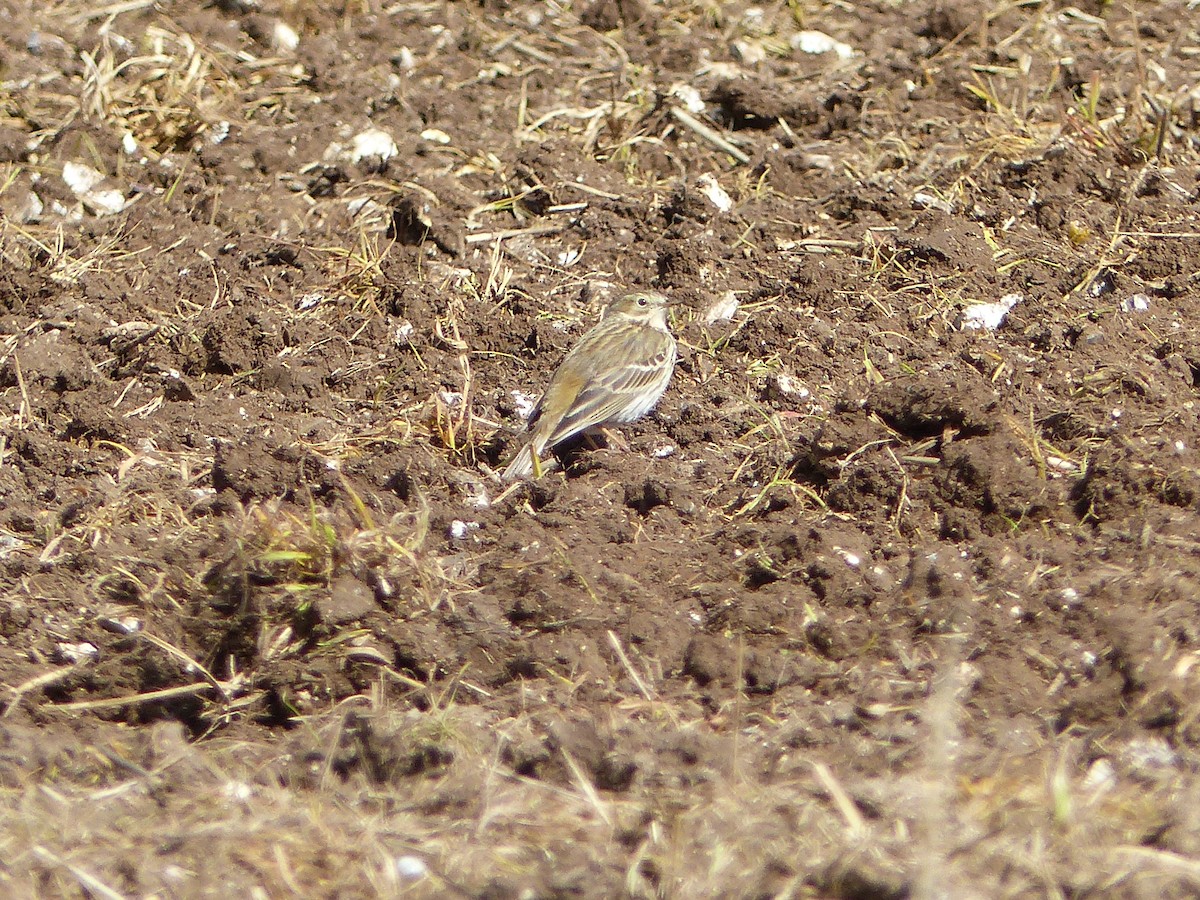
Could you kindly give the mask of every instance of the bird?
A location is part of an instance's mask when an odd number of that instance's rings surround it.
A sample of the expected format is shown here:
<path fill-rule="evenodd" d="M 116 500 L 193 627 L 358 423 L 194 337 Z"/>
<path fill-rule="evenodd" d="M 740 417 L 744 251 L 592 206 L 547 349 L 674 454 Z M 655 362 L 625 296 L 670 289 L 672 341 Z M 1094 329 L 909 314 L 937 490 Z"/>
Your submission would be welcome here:
<path fill-rule="evenodd" d="M 552 448 L 592 428 L 635 421 L 651 411 L 663 395 L 672 376 L 677 358 L 677 343 L 668 326 L 667 312 L 674 303 L 658 292 L 634 292 L 616 299 L 605 308 L 600 321 L 573 346 L 552 374 L 546 388 L 526 423 L 527 441 L 501 474 L 504 482 L 542 475 L 540 457 L 547 447 Z"/>

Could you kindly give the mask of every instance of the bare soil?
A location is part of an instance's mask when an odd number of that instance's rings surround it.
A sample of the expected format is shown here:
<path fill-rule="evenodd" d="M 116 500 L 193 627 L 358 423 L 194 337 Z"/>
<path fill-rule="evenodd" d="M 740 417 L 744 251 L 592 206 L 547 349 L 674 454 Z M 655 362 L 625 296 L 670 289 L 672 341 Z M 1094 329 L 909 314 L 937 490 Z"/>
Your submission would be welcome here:
<path fill-rule="evenodd" d="M 313 3 L 297 0 L 96 4 L 13 0 L 0 36 L 0 894 L 31 897 L 1192 897 L 1200 893 L 1200 178 L 1200 16 L 1193 3 L 917 2 L 663 3 L 649 0 Z M 661 407 L 625 432 L 629 448 L 582 449 L 540 480 L 506 489 L 495 474 L 520 444 L 521 412 L 609 297 L 647 287 L 686 301 L 673 317 L 682 357 Z"/>

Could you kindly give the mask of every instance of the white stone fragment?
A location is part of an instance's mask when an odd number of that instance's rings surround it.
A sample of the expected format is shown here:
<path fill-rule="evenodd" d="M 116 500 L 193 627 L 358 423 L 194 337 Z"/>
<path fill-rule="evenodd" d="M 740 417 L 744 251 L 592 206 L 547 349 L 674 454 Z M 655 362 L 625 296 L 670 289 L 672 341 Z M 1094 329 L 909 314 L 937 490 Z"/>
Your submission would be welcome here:
<path fill-rule="evenodd" d="M 272 33 L 272 45 L 275 50 L 287 53 L 295 52 L 300 41 L 299 35 L 292 27 L 285 23 L 277 20 L 274 25 Z"/>
<path fill-rule="evenodd" d="M 669 94 L 679 100 L 687 111 L 695 115 L 701 115 L 705 110 L 705 104 L 699 91 L 691 85 L 681 82 L 676 82 L 669 90 Z"/>
<path fill-rule="evenodd" d="M 652 456 L 659 459 L 671 457 L 676 453 L 678 448 L 676 446 L 669 444 L 663 444 L 665 445 L 656 446 L 652 451 Z"/>
<path fill-rule="evenodd" d="M 39 195 L 35 191 L 30 191 L 22 208 L 18 215 L 18 219 L 22 224 L 35 223 L 41 220 L 44 210 L 44 204 Z"/>
<path fill-rule="evenodd" d="M 486 487 L 482 482 L 474 482 L 472 485 L 467 497 L 467 503 L 475 509 L 488 509 L 491 505 L 491 500 Z"/>
<path fill-rule="evenodd" d="M 1122 312 L 1130 313 L 1135 312 L 1144 312 L 1150 309 L 1150 298 L 1145 293 L 1136 293 L 1129 297 L 1122 300 L 1120 304 L 1120 308 Z"/>
<path fill-rule="evenodd" d="M 1075 608 L 1081 605 L 1081 600 L 1078 591 L 1073 587 L 1065 587 L 1060 592 L 1060 594 L 1063 610 Z"/>
<path fill-rule="evenodd" d="M 840 59 L 849 59 L 855 55 L 854 49 L 849 45 L 839 41 L 822 32 L 813 30 L 805 30 L 798 33 L 791 38 L 790 43 L 793 48 L 802 52 L 810 54 L 821 54 L 833 51 Z"/>
<path fill-rule="evenodd" d="M 998 302 L 974 304 L 962 310 L 960 321 L 960 327 L 964 330 L 977 330 L 981 329 L 991 331 L 997 329 L 1002 323 L 1010 310 L 1024 299 L 1020 293 L 1012 293 L 1002 297 Z"/>
<path fill-rule="evenodd" d="M 712 325 L 718 322 L 731 320 L 739 308 L 739 303 L 733 291 L 727 291 L 711 303 L 704 314 L 704 321 L 706 325 Z"/>
<path fill-rule="evenodd" d="M 468 536 L 471 532 L 479 529 L 480 525 L 476 522 L 469 522 L 457 519 L 452 521 L 449 530 L 450 535 L 453 539 L 460 540 Z"/>
<path fill-rule="evenodd" d="M 801 399 L 807 399 L 811 394 L 810 390 L 791 375 L 786 373 L 779 373 L 776 377 L 776 383 L 778 388 L 782 393 L 795 396 Z"/>
<path fill-rule="evenodd" d="M 109 216 L 120 212 L 126 207 L 126 198 L 121 191 L 112 189 L 94 191 L 82 197 L 84 205 L 96 216 Z"/>
<path fill-rule="evenodd" d="M 754 66 L 764 61 L 767 57 L 767 51 L 759 41 L 736 40 L 732 43 L 731 48 L 736 58 L 747 66 Z"/>
<path fill-rule="evenodd" d="M 217 145 L 221 144 L 229 137 L 230 131 L 230 123 L 227 121 L 220 121 L 207 132 L 207 139 L 210 144 Z"/>
<path fill-rule="evenodd" d="M 397 857 L 394 863 L 396 873 L 401 879 L 412 881 L 424 878 L 429 872 L 427 864 L 418 857 L 410 855 Z"/>
<path fill-rule="evenodd" d="M 918 191 L 913 196 L 913 206 L 919 209 L 935 209 L 948 214 L 952 213 L 954 208 L 952 203 L 929 192 L 923 191 Z"/>
<path fill-rule="evenodd" d="M 99 655 L 99 649 L 93 644 L 89 642 L 70 643 L 66 642 L 59 642 L 56 647 L 59 657 L 62 661 L 77 664 L 94 661 Z"/>
<path fill-rule="evenodd" d="M 721 186 L 714 175 L 706 172 L 697 179 L 697 185 L 701 193 L 722 213 L 727 213 L 732 209 L 734 204 L 732 198 Z"/>
<path fill-rule="evenodd" d="M 132 132 L 126 131 L 122 137 L 122 149 L 125 154 L 131 156 L 137 152 L 138 146 L 136 139 Z"/>
<path fill-rule="evenodd" d="M 237 802 L 245 803 L 252 797 L 254 792 L 252 787 L 247 783 L 239 781 L 228 781 L 222 787 L 222 794 L 228 799 Z"/>
<path fill-rule="evenodd" d="M 429 128 L 421 132 L 420 137 L 425 141 L 442 145 L 449 145 L 452 139 L 450 135 L 442 130 L 434 128 Z"/>
<path fill-rule="evenodd" d="M 85 207 L 98 216 L 105 216 L 117 213 L 124 209 L 126 202 L 124 195 L 118 190 L 100 188 L 107 176 L 90 166 L 73 162 L 68 162 L 63 165 L 62 178 L 70 190 L 81 200 Z"/>
<path fill-rule="evenodd" d="M 1117 778 L 1114 766 L 1108 758 L 1101 758 L 1093 761 L 1081 783 L 1081 787 L 1085 790 L 1091 792 L 1095 797 L 1106 793 L 1116 786 Z"/>
<path fill-rule="evenodd" d="M 386 132 L 376 128 L 369 128 L 358 134 L 353 138 L 350 156 L 352 161 L 356 163 L 369 158 L 376 158 L 386 161 L 397 155 L 399 150 L 392 136 Z"/>
<path fill-rule="evenodd" d="M 410 73 L 415 69 L 416 65 L 415 57 L 411 49 L 406 46 L 402 46 L 397 52 L 395 56 L 396 64 L 401 71 L 405 73 Z"/>
<path fill-rule="evenodd" d="M 514 389 L 510 393 L 515 405 L 517 414 L 523 419 L 528 419 L 532 414 L 536 406 L 536 401 L 529 395 L 519 390 Z"/>
<path fill-rule="evenodd" d="M 369 204 L 373 202 L 371 198 L 367 197 L 357 197 L 347 200 L 347 212 L 352 216 L 356 216 Z"/>
<path fill-rule="evenodd" d="M 83 164 L 72 162 L 66 162 L 63 167 L 62 177 L 67 186 L 75 195 L 80 197 L 98 187 L 105 180 L 105 175 L 92 167 Z"/>
<path fill-rule="evenodd" d="M 392 334 L 392 342 L 398 346 L 406 346 L 410 341 L 415 329 L 413 324 L 406 320 L 401 320 L 394 328 Z"/>

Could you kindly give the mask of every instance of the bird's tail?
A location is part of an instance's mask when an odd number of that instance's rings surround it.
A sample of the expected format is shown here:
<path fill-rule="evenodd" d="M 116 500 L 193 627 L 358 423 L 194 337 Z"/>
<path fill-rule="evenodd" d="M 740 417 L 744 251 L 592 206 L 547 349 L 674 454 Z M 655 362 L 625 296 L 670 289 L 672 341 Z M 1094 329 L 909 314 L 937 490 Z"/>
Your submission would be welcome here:
<path fill-rule="evenodd" d="M 533 472 L 533 441 L 528 441 L 506 467 L 501 474 L 502 480 L 508 482 L 529 477 Z"/>

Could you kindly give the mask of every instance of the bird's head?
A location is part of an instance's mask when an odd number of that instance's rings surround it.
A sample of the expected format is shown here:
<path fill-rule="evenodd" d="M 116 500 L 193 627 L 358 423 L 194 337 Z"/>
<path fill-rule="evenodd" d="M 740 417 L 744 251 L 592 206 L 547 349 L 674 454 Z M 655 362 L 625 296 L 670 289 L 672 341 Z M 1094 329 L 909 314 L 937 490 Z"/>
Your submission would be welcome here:
<path fill-rule="evenodd" d="M 662 294 L 655 292 L 636 292 L 624 296 L 612 302 L 605 311 L 604 319 L 617 314 L 640 324 L 645 324 L 663 331 L 667 331 L 667 311 L 674 303 Z"/>

